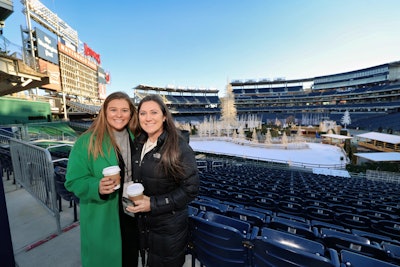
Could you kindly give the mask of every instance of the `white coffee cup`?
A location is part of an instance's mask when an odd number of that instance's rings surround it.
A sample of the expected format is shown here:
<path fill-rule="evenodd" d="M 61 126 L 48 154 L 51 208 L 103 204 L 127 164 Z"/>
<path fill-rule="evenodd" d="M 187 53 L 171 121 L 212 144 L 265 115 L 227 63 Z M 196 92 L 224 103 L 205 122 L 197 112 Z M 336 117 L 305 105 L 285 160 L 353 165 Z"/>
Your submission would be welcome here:
<path fill-rule="evenodd" d="M 127 192 L 128 198 L 134 202 L 135 201 L 139 200 L 143 198 L 143 194 L 144 188 L 142 184 L 140 183 L 132 183 L 134 184 L 130 184 L 127 188 Z"/>
<path fill-rule="evenodd" d="M 114 188 L 115 190 L 120 188 L 120 178 L 121 180 L 120 173 L 120 167 L 116 165 L 117 166 L 111 166 L 104 168 L 102 172 L 104 177 L 108 177 L 114 180 L 116 184 L 116 185 Z"/>

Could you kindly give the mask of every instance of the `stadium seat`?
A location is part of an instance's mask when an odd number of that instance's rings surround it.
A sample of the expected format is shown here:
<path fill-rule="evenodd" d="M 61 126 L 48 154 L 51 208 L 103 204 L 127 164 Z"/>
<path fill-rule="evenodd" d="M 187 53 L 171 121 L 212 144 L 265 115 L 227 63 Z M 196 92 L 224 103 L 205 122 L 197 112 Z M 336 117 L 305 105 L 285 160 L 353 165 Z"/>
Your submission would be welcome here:
<path fill-rule="evenodd" d="M 335 215 L 335 214 L 332 210 L 325 208 L 314 206 L 309 206 L 305 207 L 305 213 L 308 219 L 313 220 L 313 219 L 316 220 L 330 222 L 334 221 Z"/>
<path fill-rule="evenodd" d="M 208 266 L 231 267 L 236 267 L 250 266 L 250 246 L 251 248 L 250 240 L 254 238 L 256 234 L 253 234 L 249 223 L 239 220 L 210 212 L 206 212 L 203 218 L 196 216 L 190 217 L 192 230 L 190 244 L 191 242 L 192 264 L 193 264 L 196 258 L 202 265 Z M 258 228 L 254 228 L 254 231 L 258 232 Z"/>
<path fill-rule="evenodd" d="M 395 206 L 395 204 L 382 204 L 376 205 L 374 206 L 374 210 L 375 210 L 386 213 L 390 214 L 394 216 L 399 216 L 400 214 L 400 207 L 397 206 L 398 202 Z"/>
<path fill-rule="evenodd" d="M 357 212 L 361 215 L 369 217 L 371 221 L 376 220 L 374 221 L 383 220 L 390 220 L 394 219 L 394 216 L 388 213 L 383 212 L 370 209 L 362 209 Z"/>
<path fill-rule="evenodd" d="M 274 216 L 274 218 L 273 216 L 268 224 L 268 227 L 274 229 L 290 233 L 296 235 L 304 237 L 308 239 L 313 240 L 318 236 L 318 232 L 316 228 L 312 227 L 310 224 L 292 220 L 280 217 Z"/>
<path fill-rule="evenodd" d="M 342 249 L 348 250 L 371 257 L 376 258 L 383 260 L 387 260 L 387 255 L 380 245 L 370 241 L 368 238 L 340 231 L 330 229 L 322 228 L 320 231 L 320 237 L 325 246 L 331 248 L 335 249 L 338 251 L 344 250 Z"/>
<path fill-rule="evenodd" d="M 350 229 L 345 228 L 341 225 L 331 223 L 317 220 L 311 220 L 310 222 L 312 226 L 318 228 L 319 230 L 323 228 L 331 229 L 339 231 L 347 232 L 351 232 Z"/>
<path fill-rule="evenodd" d="M 382 242 L 382 244 L 381 244 L 384 250 L 388 253 L 389 257 L 389 261 L 394 263 L 398 265 L 400 265 L 400 244 L 398 243 L 394 244 L 389 242 Z"/>
<path fill-rule="evenodd" d="M 264 226 L 269 220 L 269 216 L 268 216 L 264 213 L 262 213 L 255 211 L 242 208 L 235 208 L 232 210 L 228 210 L 226 213 L 227 216 L 248 222 L 253 226 L 256 226 L 260 228 Z"/>
<path fill-rule="evenodd" d="M 316 199 L 305 199 L 303 202 L 303 206 L 307 207 L 308 206 L 313 206 L 323 208 L 328 208 L 328 206 L 329 206 L 327 202 Z"/>
<path fill-rule="evenodd" d="M 253 242 L 253 266 L 258 267 L 268 267 L 272 266 L 277 267 L 293 267 L 297 266 L 320 267 L 339 267 L 339 260 L 337 252 L 332 249 L 327 249 L 320 243 L 287 233 L 267 228 L 263 228 L 261 231 L 261 236 L 257 237 Z"/>
<path fill-rule="evenodd" d="M 243 205 L 247 205 L 252 204 L 253 200 L 253 199 L 249 194 L 241 193 L 240 191 L 236 191 L 234 192 L 230 192 L 229 194 L 230 198 L 229 201 L 237 203 Z"/>
<path fill-rule="evenodd" d="M 7 180 L 10 180 L 10 176 L 13 172 L 13 168 L 11 154 L 9 148 L 0 148 L 0 159 L 1 167 L 0 171 L 5 172 L 7 177 Z M 15 183 L 15 177 L 14 179 L 14 185 Z"/>
<path fill-rule="evenodd" d="M 247 206 L 246 209 L 249 210 L 255 211 L 259 213 L 265 214 L 265 215 L 270 217 L 275 213 L 271 210 L 269 210 L 257 207 L 251 206 Z"/>
<path fill-rule="evenodd" d="M 75 196 L 76 195 L 66 189 L 64 184 L 66 180 L 65 179 L 66 169 L 62 167 L 58 166 L 54 166 L 54 175 L 55 187 L 59 206 L 59 210 L 61 213 L 62 209 L 62 202 L 61 204 L 62 199 L 69 201 L 71 208 L 73 205 L 74 213 L 74 222 L 78 221 L 77 206 L 78 203 L 79 205 L 79 198 Z"/>
<path fill-rule="evenodd" d="M 303 205 L 303 200 L 302 198 L 295 195 L 283 195 L 280 197 L 280 201 L 285 201 L 300 204 L 298 205 Z"/>
<path fill-rule="evenodd" d="M 208 196 L 218 199 L 222 201 L 229 201 L 230 199 L 230 195 L 228 191 L 223 189 L 211 188 L 210 187 Z"/>
<path fill-rule="evenodd" d="M 282 212 L 283 212 L 296 215 L 303 215 L 303 206 L 300 204 L 296 202 L 287 201 L 283 200 L 284 201 L 279 201 L 277 205 L 277 209 Z"/>
<path fill-rule="evenodd" d="M 351 206 L 343 204 L 330 204 L 329 207 L 332 210 L 336 213 L 346 213 L 355 214 L 357 213 L 357 209 Z M 345 203 L 344 201 L 343 203 Z"/>
<path fill-rule="evenodd" d="M 276 203 L 274 199 L 267 197 L 257 196 L 253 198 L 253 203 L 252 201 L 251 205 L 254 206 L 268 210 L 275 211 L 276 207 Z"/>
<path fill-rule="evenodd" d="M 198 208 L 194 207 L 189 204 L 188 207 L 188 212 L 189 216 L 197 216 L 199 212 Z"/>
<path fill-rule="evenodd" d="M 372 224 L 372 229 L 376 232 L 380 234 L 388 236 L 392 238 L 393 239 L 400 240 L 400 222 L 391 220 L 381 220 L 377 221 L 373 221 Z"/>
<path fill-rule="evenodd" d="M 369 230 L 371 225 L 371 221 L 369 217 L 357 214 L 351 213 L 337 213 L 334 218 L 336 222 L 337 223 L 342 225 L 347 228 L 353 229 L 353 228 L 361 230 Z"/>
<path fill-rule="evenodd" d="M 400 245 L 400 241 L 395 240 L 387 236 L 367 231 L 360 230 L 356 229 L 352 229 L 351 231 L 353 234 L 367 238 L 371 241 L 381 244 L 382 242 L 395 243 L 399 245 Z"/>
<path fill-rule="evenodd" d="M 367 256 L 361 254 L 346 250 L 341 250 L 340 255 L 341 267 L 395 267 L 399 265 L 397 265 Z"/>
<path fill-rule="evenodd" d="M 300 222 L 303 223 L 310 224 L 310 221 L 303 216 L 299 216 L 291 214 L 280 212 L 278 212 L 274 214 L 276 215 L 274 216 L 287 219 L 294 221 Z"/>
<path fill-rule="evenodd" d="M 208 201 L 201 201 L 195 200 L 190 203 L 190 206 L 192 206 L 196 208 L 200 211 L 210 211 L 218 213 L 223 214 L 228 210 L 229 206 L 220 203 Z"/>

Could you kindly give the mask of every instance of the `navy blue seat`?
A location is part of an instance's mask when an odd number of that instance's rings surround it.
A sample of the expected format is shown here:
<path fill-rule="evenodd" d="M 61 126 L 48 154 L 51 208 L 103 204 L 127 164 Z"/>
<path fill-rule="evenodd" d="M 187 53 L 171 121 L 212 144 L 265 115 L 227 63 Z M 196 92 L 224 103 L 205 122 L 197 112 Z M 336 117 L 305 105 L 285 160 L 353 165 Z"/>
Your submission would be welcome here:
<path fill-rule="evenodd" d="M 399 216 L 400 212 L 400 207 L 394 204 L 378 204 L 380 205 L 375 205 L 374 208 L 375 210 L 380 211 L 382 212 L 391 214 L 395 216 Z"/>
<path fill-rule="evenodd" d="M 297 266 L 320 267 L 339 267 L 339 260 L 337 252 L 333 249 L 326 249 L 323 244 L 287 233 L 267 228 L 262 228 L 261 232 L 261 236 L 257 237 L 253 242 L 253 266 L 258 267 L 293 267 Z"/>
<path fill-rule="evenodd" d="M 269 218 L 265 213 L 262 213 L 255 211 L 242 208 L 235 208 L 232 210 L 228 210 L 226 213 L 227 216 L 241 220 L 248 222 L 253 226 L 256 226 L 260 228 L 262 227 L 268 222 Z"/>
<path fill-rule="evenodd" d="M 340 253 L 341 265 L 341 267 L 395 267 L 399 265 L 397 265 L 377 259 L 367 256 L 350 251 L 346 250 L 342 250 Z"/>
<path fill-rule="evenodd" d="M 218 213 L 223 214 L 228 210 L 229 206 L 217 202 L 207 201 L 201 201 L 195 200 L 191 202 L 190 205 L 196 208 L 200 211 L 210 211 Z"/>
<path fill-rule="evenodd" d="M 273 211 L 275 211 L 276 207 L 276 202 L 274 199 L 267 197 L 259 196 L 257 196 L 253 198 L 253 202 L 250 204 L 253 206 Z"/>
<path fill-rule="evenodd" d="M 355 229 L 352 229 L 351 232 L 356 235 L 365 237 L 369 239 L 371 241 L 373 241 L 380 244 L 381 243 L 383 242 L 396 243 L 399 245 L 400 245 L 400 241 L 397 241 L 387 236 L 381 235 L 376 233 L 372 233 L 372 232 Z"/>
<path fill-rule="evenodd" d="M 59 166 L 55 166 L 54 169 L 54 176 L 55 188 L 56 190 L 59 207 L 58 206 L 60 213 L 62 210 L 62 199 L 69 201 L 70 205 L 70 207 L 73 207 L 74 211 L 74 222 L 78 221 L 77 206 L 78 203 L 79 205 L 79 199 L 75 194 L 71 192 L 66 189 L 64 184 L 66 180 L 65 178 L 66 170 L 65 168 Z"/>
<path fill-rule="evenodd" d="M 290 195 L 286 194 L 280 197 L 280 201 L 286 201 L 290 202 L 294 203 L 293 202 L 298 204 L 303 205 L 303 199 L 300 197 L 294 195 Z"/>
<path fill-rule="evenodd" d="M 353 207 L 348 205 L 338 204 L 330 204 L 329 207 L 332 210 L 336 213 L 356 213 L 357 211 L 357 209 Z M 345 203 L 344 201 L 343 203 Z"/>
<path fill-rule="evenodd" d="M 388 242 L 382 242 L 381 244 L 384 250 L 388 253 L 389 257 L 389 261 L 390 261 L 398 265 L 400 265 L 400 244 L 395 244 Z"/>
<path fill-rule="evenodd" d="M 270 217 L 271 216 L 275 213 L 271 210 L 266 209 L 258 207 L 251 206 L 247 206 L 246 209 L 249 210 L 255 211 L 261 213 L 262 213 Z"/>
<path fill-rule="evenodd" d="M 210 212 L 206 212 L 202 218 L 198 216 L 189 217 L 191 227 L 192 227 L 190 244 L 191 242 L 192 263 L 194 263 L 196 258 L 203 265 L 209 266 L 230 267 L 236 267 L 250 266 L 250 241 L 253 237 L 252 229 L 249 223 L 222 215 Z M 254 228 L 254 231 L 258 232 L 258 228 Z"/>
<path fill-rule="evenodd" d="M 310 223 L 313 226 L 319 229 L 325 228 L 330 229 L 336 230 L 339 231 L 347 232 L 351 232 L 350 229 L 348 229 L 344 227 L 341 225 L 328 222 L 321 221 L 317 220 L 311 220 Z"/>
<path fill-rule="evenodd" d="M 304 237 L 308 239 L 313 240 L 318 236 L 318 230 L 310 225 L 309 223 L 305 223 L 288 219 L 280 217 L 274 216 L 274 218 L 273 216 L 268 224 L 268 227 L 274 229 L 286 232 Z"/>
<path fill-rule="evenodd" d="M 366 230 L 370 229 L 371 225 L 371 221 L 369 217 L 367 216 L 351 213 L 338 213 L 336 214 L 335 215 L 335 221 L 339 224 L 343 225 L 343 226 L 351 229 L 355 228 L 356 229 L 362 230 Z"/>
<path fill-rule="evenodd" d="M 371 204 L 369 200 L 363 199 L 353 199 L 349 201 L 349 205 L 358 209 L 369 209 L 371 208 Z"/>
<path fill-rule="evenodd" d="M 321 207 L 313 206 L 309 206 L 305 207 L 305 212 L 308 219 L 313 220 L 311 219 L 323 221 L 330 222 L 334 221 L 335 215 L 335 213 L 330 209 Z"/>
<path fill-rule="evenodd" d="M 282 212 L 283 212 L 296 215 L 302 215 L 303 213 L 303 207 L 301 204 L 294 202 L 283 200 L 281 201 L 279 201 L 277 205 L 277 209 Z"/>
<path fill-rule="evenodd" d="M 372 223 L 372 227 L 374 231 L 380 234 L 385 235 L 397 240 L 400 240 L 400 222 L 392 220 L 380 220 L 378 221 L 373 221 Z"/>
<path fill-rule="evenodd" d="M 282 212 L 278 212 L 274 214 L 276 215 L 274 216 L 284 218 L 294 221 L 296 221 L 309 224 L 311 222 L 303 216 L 300 216 L 286 213 Z"/>
<path fill-rule="evenodd" d="M 189 204 L 188 207 L 188 212 L 189 216 L 197 216 L 199 212 L 198 208 L 194 207 Z"/>
<path fill-rule="evenodd" d="M 378 220 L 391 220 L 395 217 L 394 216 L 388 213 L 383 212 L 370 209 L 361 209 L 358 214 L 369 217 L 371 221 L 373 220 L 377 221 Z"/>
<path fill-rule="evenodd" d="M 248 194 L 242 193 L 238 191 L 234 192 L 230 192 L 230 197 L 229 201 L 237 203 L 243 205 L 248 205 L 252 203 L 253 201 L 253 197 Z"/>
<path fill-rule="evenodd" d="M 328 206 L 329 206 L 327 202 L 319 200 L 320 199 L 307 199 L 303 201 L 303 205 L 307 207 L 308 206 L 313 206 L 323 208 L 328 208 Z"/>
<path fill-rule="evenodd" d="M 214 188 L 210 188 L 209 191 L 209 193 L 207 195 L 210 197 L 212 197 L 222 201 L 229 200 L 230 200 L 230 196 L 228 191 L 223 189 Z"/>
<path fill-rule="evenodd" d="M 349 233 L 324 228 L 320 230 L 321 235 L 320 236 L 323 242 L 327 247 L 337 249 L 335 250 L 340 251 L 343 249 L 351 251 L 371 257 L 377 258 L 383 260 L 387 260 L 387 255 L 380 245 L 370 241 L 368 238 Z"/>

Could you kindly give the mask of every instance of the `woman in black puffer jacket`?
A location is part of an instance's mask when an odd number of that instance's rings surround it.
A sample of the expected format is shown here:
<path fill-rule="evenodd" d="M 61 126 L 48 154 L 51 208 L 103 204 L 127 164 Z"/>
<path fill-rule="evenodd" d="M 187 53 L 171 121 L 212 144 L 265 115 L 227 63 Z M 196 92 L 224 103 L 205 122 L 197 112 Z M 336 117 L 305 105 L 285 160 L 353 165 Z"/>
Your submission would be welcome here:
<path fill-rule="evenodd" d="M 154 267 L 181 267 L 185 261 L 185 255 L 188 239 L 188 214 L 187 205 L 198 195 L 199 185 L 199 177 L 194 152 L 175 126 L 172 116 L 160 97 L 156 95 L 148 95 L 140 102 L 138 108 L 138 113 L 140 125 L 138 134 L 135 138 L 133 155 L 134 159 L 133 176 L 134 182 L 141 182 L 145 188 L 143 200 L 135 201 L 135 206 L 128 206 L 127 210 L 138 214 L 142 232 L 141 249 L 147 252 L 147 266 Z"/>

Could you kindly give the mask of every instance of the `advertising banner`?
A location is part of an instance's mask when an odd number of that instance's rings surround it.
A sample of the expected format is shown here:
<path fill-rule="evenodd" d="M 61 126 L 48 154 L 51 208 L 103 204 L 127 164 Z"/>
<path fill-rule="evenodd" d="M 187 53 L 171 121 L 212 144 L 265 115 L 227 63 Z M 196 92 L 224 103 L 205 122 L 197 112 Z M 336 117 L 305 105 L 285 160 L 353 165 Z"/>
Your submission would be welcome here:
<path fill-rule="evenodd" d="M 57 40 L 49 35 L 42 31 L 37 28 L 35 28 L 38 57 L 53 63 L 57 65 L 59 64 L 59 60 L 57 46 Z"/>
<path fill-rule="evenodd" d="M 55 65 L 51 63 L 41 59 L 40 58 L 38 62 L 39 64 L 39 69 L 41 73 L 48 75 L 50 79 L 50 83 L 46 85 L 43 85 L 42 88 L 53 90 L 59 92 L 61 91 L 61 87 L 60 70 L 58 65 Z"/>

